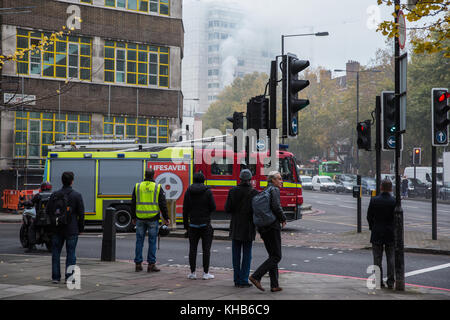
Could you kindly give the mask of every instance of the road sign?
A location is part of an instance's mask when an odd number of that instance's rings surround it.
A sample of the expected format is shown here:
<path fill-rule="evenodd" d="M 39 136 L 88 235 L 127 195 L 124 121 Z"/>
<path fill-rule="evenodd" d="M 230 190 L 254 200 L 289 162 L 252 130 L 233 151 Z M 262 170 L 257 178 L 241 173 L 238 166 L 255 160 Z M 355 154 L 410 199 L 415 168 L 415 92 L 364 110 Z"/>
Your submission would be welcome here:
<path fill-rule="evenodd" d="M 401 49 L 404 49 L 406 44 L 406 22 L 405 17 L 401 9 L 398 14 L 399 33 L 399 45 Z"/>
<path fill-rule="evenodd" d="M 261 151 L 265 149 L 266 145 L 265 140 L 261 139 L 260 138 L 257 142 L 256 146 L 258 151 Z"/>
<path fill-rule="evenodd" d="M 292 120 L 291 124 L 292 132 L 295 134 L 299 133 L 298 132 L 298 121 L 296 117 L 295 116 Z"/>
<path fill-rule="evenodd" d="M 390 136 L 387 141 L 389 147 L 393 149 L 395 149 L 396 143 L 396 141 L 395 136 Z"/>
<path fill-rule="evenodd" d="M 441 144 L 445 143 L 447 140 L 447 136 L 445 132 L 441 131 L 437 131 L 436 136 L 436 141 Z"/>

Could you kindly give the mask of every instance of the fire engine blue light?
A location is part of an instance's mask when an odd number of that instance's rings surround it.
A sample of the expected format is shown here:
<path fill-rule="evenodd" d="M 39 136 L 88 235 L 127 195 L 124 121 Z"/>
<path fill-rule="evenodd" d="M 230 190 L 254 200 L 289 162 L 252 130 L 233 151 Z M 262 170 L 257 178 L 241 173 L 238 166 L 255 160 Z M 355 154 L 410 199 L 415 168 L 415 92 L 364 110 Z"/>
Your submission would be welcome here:
<path fill-rule="evenodd" d="M 117 154 L 117 158 L 125 158 L 125 154 Z"/>
<path fill-rule="evenodd" d="M 279 149 L 282 150 L 287 150 L 289 146 L 286 144 L 279 144 Z"/>
<path fill-rule="evenodd" d="M 58 156 L 58 154 L 52 153 L 50 154 L 50 158 L 57 158 Z"/>

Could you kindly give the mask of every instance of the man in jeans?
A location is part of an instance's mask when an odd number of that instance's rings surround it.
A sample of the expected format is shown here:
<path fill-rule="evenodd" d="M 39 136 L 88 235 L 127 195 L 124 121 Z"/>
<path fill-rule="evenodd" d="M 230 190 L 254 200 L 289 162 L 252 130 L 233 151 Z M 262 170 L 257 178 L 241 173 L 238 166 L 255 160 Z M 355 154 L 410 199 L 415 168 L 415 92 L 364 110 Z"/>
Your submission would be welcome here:
<path fill-rule="evenodd" d="M 278 264 L 281 260 L 281 228 L 286 225 L 286 216 L 285 216 L 280 203 L 280 189 L 283 183 L 282 178 L 280 173 L 276 171 L 271 171 L 267 177 L 268 183 L 267 189 L 270 189 L 271 199 L 271 209 L 276 218 L 274 222 L 269 226 L 258 228 L 260 234 L 269 255 L 268 259 L 261 264 L 258 268 L 248 279 L 261 291 L 265 291 L 260 282 L 263 276 L 269 271 L 271 292 L 283 291 L 278 282 Z"/>
<path fill-rule="evenodd" d="M 250 271 L 252 250 L 252 243 L 255 239 L 256 231 L 253 219 L 252 198 L 259 193 L 251 186 L 252 172 L 247 169 L 241 171 L 239 178 L 241 180 L 239 185 L 230 189 L 226 202 L 225 207 L 226 212 L 231 214 L 230 229 L 230 237 L 232 240 L 232 261 L 234 273 L 234 281 L 235 287 L 244 288 L 251 287 L 248 281 Z"/>
<path fill-rule="evenodd" d="M 64 172 L 62 175 L 62 181 L 63 187 L 51 195 L 46 208 L 48 216 L 54 216 L 56 209 L 56 197 L 62 193 L 66 195 L 68 200 L 68 208 L 69 206 L 67 224 L 62 224 L 54 226 L 54 232 L 52 238 L 52 282 L 56 284 L 60 282 L 61 278 L 60 263 L 60 258 L 63 245 L 66 243 L 66 258 L 65 281 L 66 282 L 73 272 L 68 274 L 68 267 L 76 265 L 76 256 L 75 252 L 79 234 L 84 231 L 84 206 L 81 194 L 71 188 L 74 180 L 74 176 L 73 172 Z"/>
<path fill-rule="evenodd" d="M 395 233 L 394 212 L 396 204 L 395 198 L 390 195 L 392 188 L 392 184 L 390 180 L 384 179 L 381 184 L 381 195 L 371 198 L 367 214 L 367 218 L 371 232 L 371 237 L 370 241 L 373 247 L 373 253 L 374 265 L 377 265 L 380 269 L 381 287 L 385 287 L 383 280 L 382 264 L 383 248 L 386 253 L 388 278 L 387 283 L 389 289 L 393 289 L 395 268 L 395 254 L 394 237 Z"/>
<path fill-rule="evenodd" d="M 143 260 L 142 252 L 146 233 L 148 230 L 148 242 L 149 246 L 148 250 L 147 259 L 148 265 L 147 272 L 157 272 L 161 270 L 156 267 L 156 257 L 157 239 L 159 227 L 160 211 L 162 214 L 166 225 L 170 224 L 164 191 L 161 187 L 154 182 L 155 171 L 152 168 L 145 171 L 145 181 L 136 184 L 132 194 L 132 204 L 131 208 L 133 219 L 136 223 L 136 230 L 135 267 L 135 271 L 138 272 L 143 270 L 142 264 Z"/>

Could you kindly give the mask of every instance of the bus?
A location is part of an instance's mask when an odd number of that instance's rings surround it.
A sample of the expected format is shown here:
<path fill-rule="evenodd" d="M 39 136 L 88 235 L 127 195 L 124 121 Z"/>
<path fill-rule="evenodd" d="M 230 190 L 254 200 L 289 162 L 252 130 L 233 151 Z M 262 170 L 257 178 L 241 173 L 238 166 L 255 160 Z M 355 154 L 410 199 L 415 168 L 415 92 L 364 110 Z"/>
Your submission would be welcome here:
<path fill-rule="evenodd" d="M 333 179 L 334 179 L 336 175 L 342 174 L 342 169 L 341 165 L 342 164 L 337 161 L 324 161 L 319 164 L 319 176 L 329 176 Z"/>

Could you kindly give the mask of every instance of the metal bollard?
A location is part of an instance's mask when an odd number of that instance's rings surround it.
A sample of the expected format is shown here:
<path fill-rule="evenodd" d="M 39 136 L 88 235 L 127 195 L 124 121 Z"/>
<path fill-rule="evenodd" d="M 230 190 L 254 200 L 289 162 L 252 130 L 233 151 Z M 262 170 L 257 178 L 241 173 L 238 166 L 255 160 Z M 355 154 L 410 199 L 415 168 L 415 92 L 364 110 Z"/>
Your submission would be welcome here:
<path fill-rule="evenodd" d="M 168 200 L 167 202 L 169 219 L 171 220 L 170 228 L 172 229 L 176 229 L 176 200 Z"/>
<path fill-rule="evenodd" d="M 116 253 L 116 225 L 115 227 L 116 219 L 116 209 L 112 207 L 105 208 L 103 219 L 103 237 L 102 242 L 101 261 L 115 261 Z"/>

